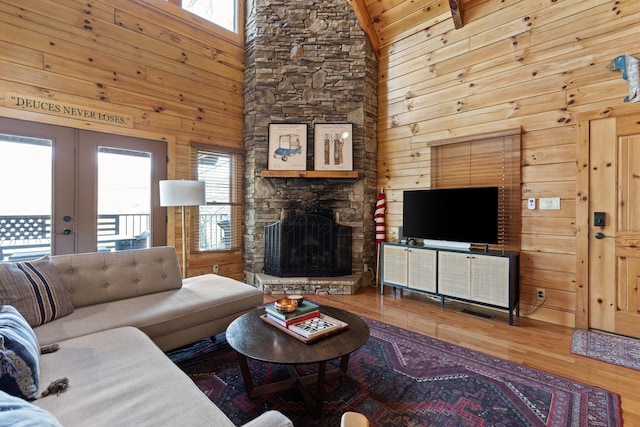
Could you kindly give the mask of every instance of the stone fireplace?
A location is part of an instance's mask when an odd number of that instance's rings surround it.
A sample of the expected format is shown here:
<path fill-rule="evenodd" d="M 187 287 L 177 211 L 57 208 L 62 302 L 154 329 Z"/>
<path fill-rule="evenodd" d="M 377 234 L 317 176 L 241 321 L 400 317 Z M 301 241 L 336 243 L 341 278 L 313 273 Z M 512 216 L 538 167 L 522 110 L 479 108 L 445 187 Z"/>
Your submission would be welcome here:
<path fill-rule="evenodd" d="M 246 149 L 245 218 L 245 269 L 247 282 L 262 287 L 266 293 L 353 293 L 359 287 L 364 265 L 375 265 L 375 244 L 373 214 L 377 191 L 377 147 L 376 134 L 377 108 L 377 59 L 348 2 L 341 0 L 308 1 L 294 0 L 250 0 L 247 6 L 245 70 L 245 124 L 244 141 Z M 265 228 L 289 215 L 302 213 L 327 214 L 334 217 L 339 225 L 350 228 L 352 241 L 348 275 L 323 278 L 307 275 L 298 277 L 279 287 L 265 286 Z M 265 177 L 262 172 L 268 169 L 268 129 L 270 123 L 305 123 L 308 127 L 306 170 L 313 170 L 313 130 L 316 123 L 353 123 L 353 170 L 357 172 L 357 178 L 329 177 L 315 178 L 287 177 Z"/>

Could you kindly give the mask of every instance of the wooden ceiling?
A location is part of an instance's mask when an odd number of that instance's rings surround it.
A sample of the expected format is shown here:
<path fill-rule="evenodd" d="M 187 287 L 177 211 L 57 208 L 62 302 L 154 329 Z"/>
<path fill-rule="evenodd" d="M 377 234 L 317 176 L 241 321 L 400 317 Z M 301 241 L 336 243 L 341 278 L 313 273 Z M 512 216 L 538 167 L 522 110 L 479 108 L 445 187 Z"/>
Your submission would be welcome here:
<path fill-rule="evenodd" d="M 371 40 L 374 49 L 377 53 L 381 48 L 418 31 L 448 19 L 453 20 L 455 28 L 461 28 L 463 24 L 462 13 L 462 0 L 347 0 L 353 8 L 361 26 Z"/>

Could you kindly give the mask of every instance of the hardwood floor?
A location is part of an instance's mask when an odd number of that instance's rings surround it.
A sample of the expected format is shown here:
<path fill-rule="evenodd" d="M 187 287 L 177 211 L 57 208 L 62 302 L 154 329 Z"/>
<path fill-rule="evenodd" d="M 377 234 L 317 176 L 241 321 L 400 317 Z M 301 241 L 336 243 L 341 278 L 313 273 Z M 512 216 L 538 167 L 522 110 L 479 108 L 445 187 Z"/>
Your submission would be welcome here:
<path fill-rule="evenodd" d="M 521 317 L 514 320 L 514 326 L 509 326 L 507 312 L 452 302 L 447 302 L 444 306 L 423 294 L 407 291 L 399 292 L 385 286 L 385 294 L 381 297 L 379 288 L 368 286 L 360 289 L 355 295 L 316 295 L 307 297 L 316 302 L 348 310 L 359 315 L 394 325 L 528 366 L 609 390 L 621 396 L 624 426 L 640 426 L 640 371 L 625 368 L 575 355 L 570 352 L 573 329 Z M 492 320 L 460 312 L 464 307 L 479 313 L 493 315 Z M 282 295 L 265 295 L 265 303 L 282 297 Z"/>

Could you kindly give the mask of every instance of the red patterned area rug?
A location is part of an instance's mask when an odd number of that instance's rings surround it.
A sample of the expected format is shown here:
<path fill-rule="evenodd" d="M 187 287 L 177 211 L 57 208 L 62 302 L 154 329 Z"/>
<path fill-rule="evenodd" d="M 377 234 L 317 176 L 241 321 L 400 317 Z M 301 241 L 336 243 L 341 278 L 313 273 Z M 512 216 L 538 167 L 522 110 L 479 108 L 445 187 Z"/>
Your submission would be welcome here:
<path fill-rule="evenodd" d="M 327 381 L 323 416 L 317 420 L 311 417 L 301 396 L 293 390 L 251 399 L 247 397 L 235 355 L 226 342 L 223 334 L 218 336 L 216 345 L 207 340 L 168 354 L 176 364 L 188 374 L 204 393 L 224 411 L 236 425 L 240 425 L 269 409 L 278 409 L 290 418 L 297 427 L 339 426 L 342 413 L 349 410 L 360 412 L 367 416 L 373 426 L 456 426 L 622 426 L 619 395 L 594 387 L 484 354 L 373 320 L 365 319 L 371 328 L 371 338 L 361 349 L 352 354 L 347 376 Z M 288 378 L 287 370 L 281 366 L 250 361 L 255 384 L 262 384 Z M 298 366 L 301 374 L 314 372 L 315 366 Z"/>
<path fill-rule="evenodd" d="M 573 336 L 571 352 L 575 354 L 633 369 L 640 370 L 640 340 L 623 336 L 592 330 L 585 330 L 575 329 Z"/>

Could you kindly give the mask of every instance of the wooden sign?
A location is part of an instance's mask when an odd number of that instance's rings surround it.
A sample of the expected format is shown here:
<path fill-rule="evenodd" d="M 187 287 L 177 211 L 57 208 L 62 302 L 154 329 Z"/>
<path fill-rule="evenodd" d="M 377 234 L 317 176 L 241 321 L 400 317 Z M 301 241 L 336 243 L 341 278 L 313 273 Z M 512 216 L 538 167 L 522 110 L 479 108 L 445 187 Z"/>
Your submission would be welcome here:
<path fill-rule="evenodd" d="M 82 106 L 54 100 L 13 93 L 10 92 L 5 94 L 5 107 L 20 109 L 27 111 L 52 115 L 87 121 L 122 127 L 133 128 L 133 116 L 90 107 Z"/>

